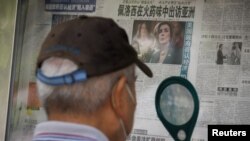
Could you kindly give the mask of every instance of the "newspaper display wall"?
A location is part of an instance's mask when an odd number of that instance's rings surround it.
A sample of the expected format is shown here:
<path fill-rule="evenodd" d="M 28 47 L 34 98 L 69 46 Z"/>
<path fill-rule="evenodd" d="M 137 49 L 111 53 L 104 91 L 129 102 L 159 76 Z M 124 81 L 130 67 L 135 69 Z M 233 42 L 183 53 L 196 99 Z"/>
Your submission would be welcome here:
<path fill-rule="evenodd" d="M 200 111 L 196 127 L 193 133 L 192 141 L 203 141 L 207 140 L 207 124 L 250 124 L 250 60 L 250 41 L 249 37 L 250 29 L 250 3 L 246 0 L 151 0 L 98 0 L 89 2 L 88 0 L 45 0 L 34 1 L 30 0 L 29 6 L 24 40 L 21 65 L 21 69 L 19 81 L 18 92 L 15 96 L 14 107 L 12 111 L 11 134 L 11 140 L 29 140 L 32 136 L 33 130 L 36 124 L 46 119 L 43 109 L 40 104 L 35 93 L 35 80 L 34 75 L 35 61 L 40 45 L 52 26 L 59 23 L 73 18 L 83 14 L 108 17 L 112 18 L 121 26 L 126 30 L 131 44 L 137 51 L 140 58 L 149 65 L 155 75 L 153 79 L 148 78 L 138 70 L 138 78 L 136 82 L 137 100 L 137 105 L 134 128 L 127 141 L 164 141 L 173 140 L 158 119 L 156 113 L 154 101 L 157 87 L 161 81 L 170 76 L 181 76 L 190 80 L 196 88 L 200 101 Z M 161 59 L 157 61 L 153 61 L 154 56 L 160 49 L 160 43 L 158 30 L 163 22 L 171 24 L 172 33 L 171 46 L 176 52 L 169 55 L 170 61 L 165 61 Z M 147 39 L 142 39 L 142 27 L 147 33 Z M 175 56 L 176 60 L 171 60 L 171 56 Z"/>

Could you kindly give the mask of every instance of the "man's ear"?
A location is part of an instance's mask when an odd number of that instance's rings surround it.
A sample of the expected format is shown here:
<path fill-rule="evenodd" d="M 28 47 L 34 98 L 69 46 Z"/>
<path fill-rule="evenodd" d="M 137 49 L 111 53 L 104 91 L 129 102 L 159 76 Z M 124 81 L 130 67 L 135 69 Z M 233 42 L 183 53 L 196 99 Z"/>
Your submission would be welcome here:
<path fill-rule="evenodd" d="M 119 117 L 123 117 L 126 113 L 125 109 L 126 111 L 126 105 L 127 100 L 125 92 L 126 92 L 126 81 L 127 81 L 125 76 L 122 76 L 116 83 L 113 88 L 112 95 L 111 99 L 112 105 L 116 113 Z"/>

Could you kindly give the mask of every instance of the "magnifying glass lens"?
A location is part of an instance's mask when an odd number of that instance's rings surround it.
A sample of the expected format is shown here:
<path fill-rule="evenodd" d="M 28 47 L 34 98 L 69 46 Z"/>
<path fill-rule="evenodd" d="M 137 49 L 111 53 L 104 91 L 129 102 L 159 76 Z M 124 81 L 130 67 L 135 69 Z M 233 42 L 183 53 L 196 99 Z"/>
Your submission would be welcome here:
<path fill-rule="evenodd" d="M 185 87 L 179 84 L 171 84 L 164 89 L 160 98 L 160 108 L 166 120 L 172 124 L 176 125 L 180 125 L 184 124 L 188 122 L 192 116 L 194 111 L 194 103 L 193 98 L 189 90 Z"/>

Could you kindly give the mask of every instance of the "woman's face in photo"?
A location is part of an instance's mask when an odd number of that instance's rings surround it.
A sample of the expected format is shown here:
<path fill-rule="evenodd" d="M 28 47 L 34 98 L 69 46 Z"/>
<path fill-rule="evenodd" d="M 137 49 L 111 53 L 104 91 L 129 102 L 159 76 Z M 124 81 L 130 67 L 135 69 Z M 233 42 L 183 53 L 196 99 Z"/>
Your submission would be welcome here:
<path fill-rule="evenodd" d="M 170 29 L 169 25 L 165 24 L 164 24 L 160 26 L 159 31 L 159 36 L 158 34 L 159 38 L 158 36 L 159 40 L 160 45 L 161 44 L 165 44 L 169 43 L 170 39 Z"/>
<path fill-rule="evenodd" d="M 141 35 L 147 35 L 148 33 L 148 31 L 145 23 L 144 22 L 141 26 Z"/>

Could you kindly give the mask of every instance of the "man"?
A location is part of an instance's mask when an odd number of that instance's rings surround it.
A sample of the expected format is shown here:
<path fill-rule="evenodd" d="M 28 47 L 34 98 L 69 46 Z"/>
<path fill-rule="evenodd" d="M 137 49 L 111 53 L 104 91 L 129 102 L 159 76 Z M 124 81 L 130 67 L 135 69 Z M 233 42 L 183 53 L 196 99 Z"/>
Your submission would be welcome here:
<path fill-rule="evenodd" d="M 222 47 L 223 49 L 223 44 L 219 44 L 219 48 L 217 52 L 217 59 L 216 63 L 219 65 L 222 65 L 223 63 L 223 58 L 226 58 L 223 56 Z"/>
<path fill-rule="evenodd" d="M 136 77 L 135 74 L 135 64 L 148 76 L 152 78 L 152 73 L 150 69 L 138 59 L 136 51 L 129 45 L 127 36 L 125 31 L 116 24 L 113 20 L 99 17 L 90 17 L 82 16 L 78 18 L 58 25 L 53 28 L 47 36 L 42 46 L 37 62 L 37 82 L 40 98 L 45 108 L 47 115 L 48 121 L 38 124 L 35 130 L 33 140 L 36 141 L 62 141 L 109 141 L 124 141 L 131 131 L 133 124 L 134 113 L 136 105 L 135 84 Z"/>

